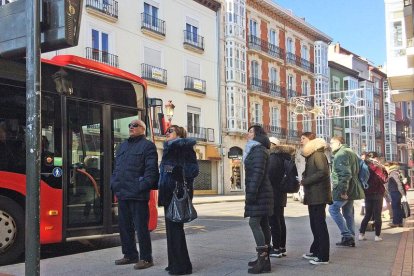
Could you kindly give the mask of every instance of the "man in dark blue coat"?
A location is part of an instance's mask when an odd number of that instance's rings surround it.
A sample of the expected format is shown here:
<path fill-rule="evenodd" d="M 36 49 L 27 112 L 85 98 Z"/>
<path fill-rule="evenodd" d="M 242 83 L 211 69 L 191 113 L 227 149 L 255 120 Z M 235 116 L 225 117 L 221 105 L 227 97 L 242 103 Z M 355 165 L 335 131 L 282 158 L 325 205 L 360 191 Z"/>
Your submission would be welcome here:
<path fill-rule="evenodd" d="M 151 188 L 156 187 L 159 178 L 158 163 L 158 157 L 156 147 L 153 142 L 147 140 L 145 136 L 146 124 L 142 121 L 137 119 L 130 122 L 129 127 L 129 133 L 130 137 L 122 143 L 116 153 L 115 166 L 111 180 L 111 188 L 118 199 L 119 217 L 119 225 L 122 248 L 123 258 L 115 261 L 115 265 L 121 265 L 135 263 L 134 269 L 144 269 L 153 266 L 152 249 L 150 235 L 148 228 L 149 214 L 149 209 L 148 205 Z M 139 247 L 139 255 L 138 253 L 135 240 L 135 231 L 137 232 Z"/>

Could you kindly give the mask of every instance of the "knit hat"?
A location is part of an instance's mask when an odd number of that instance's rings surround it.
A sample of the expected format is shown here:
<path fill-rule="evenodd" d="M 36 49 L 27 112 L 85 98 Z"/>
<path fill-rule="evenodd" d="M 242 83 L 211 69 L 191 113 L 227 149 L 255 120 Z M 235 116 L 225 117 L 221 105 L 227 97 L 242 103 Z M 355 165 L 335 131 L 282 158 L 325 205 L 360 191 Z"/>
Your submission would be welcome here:
<path fill-rule="evenodd" d="M 275 137 L 270 137 L 269 139 L 272 144 L 276 145 L 280 145 L 280 140 Z"/>

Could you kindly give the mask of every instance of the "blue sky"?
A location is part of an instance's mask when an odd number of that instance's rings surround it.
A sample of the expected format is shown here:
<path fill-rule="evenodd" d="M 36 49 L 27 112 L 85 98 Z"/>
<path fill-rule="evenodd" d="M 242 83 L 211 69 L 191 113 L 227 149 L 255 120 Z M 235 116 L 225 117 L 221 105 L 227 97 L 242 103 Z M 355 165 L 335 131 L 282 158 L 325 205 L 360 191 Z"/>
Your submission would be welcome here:
<path fill-rule="evenodd" d="M 338 42 L 346 49 L 358 55 L 365 57 L 376 65 L 383 65 L 386 59 L 385 25 L 384 0 L 272 0 L 276 3 L 284 8 L 292 10 L 294 14 L 299 17 L 304 17 L 307 22 L 332 38 L 334 42 Z"/>

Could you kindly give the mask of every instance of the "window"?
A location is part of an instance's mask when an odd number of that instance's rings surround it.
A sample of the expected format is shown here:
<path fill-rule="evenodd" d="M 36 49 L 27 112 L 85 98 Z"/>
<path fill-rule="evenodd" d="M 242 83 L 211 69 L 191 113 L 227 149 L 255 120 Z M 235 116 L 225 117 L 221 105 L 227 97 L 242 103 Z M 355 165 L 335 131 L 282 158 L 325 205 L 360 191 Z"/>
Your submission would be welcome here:
<path fill-rule="evenodd" d="M 277 45 L 276 32 L 275 30 L 271 29 L 269 32 L 269 43 L 275 45 Z"/>
<path fill-rule="evenodd" d="M 277 69 L 275 68 L 271 68 L 270 73 L 270 80 L 271 84 L 277 84 L 278 82 Z"/>
<path fill-rule="evenodd" d="M 161 52 L 157 50 L 148 47 L 144 47 L 144 63 L 152 66 L 161 68 Z"/>
<path fill-rule="evenodd" d="M 286 48 L 288 53 L 294 53 L 293 42 L 292 38 L 288 37 L 287 40 L 286 44 Z"/>
<path fill-rule="evenodd" d="M 259 65 L 257 61 L 253 60 L 251 63 L 251 70 L 252 78 L 257 79 L 259 79 Z"/>
<path fill-rule="evenodd" d="M 3 5 L 5 5 L 16 1 L 18 0 L 0 0 L 0 6 Z"/>
<path fill-rule="evenodd" d="M 309 60 L 309 58 L 308 47 L 306 45 L 302 45 L 301 51 L 301 55 L 302 59 Z"/>
<path fill-rule="evenodd" d="M 144 23 L 150 25 L 154 27 L 157 27 L 158 21 L 158 7 L 149 4 L 144 2 Z"/>
<path fill-rule="evenodd" d="M 187 106 L 187 130 L 189 133 L 200 134 L 201 132 L 200 125 L 200 121 L 201 109 L 196 107 L 191 106 Z"/>
<path fill-rule="evenodd" d="M 289 74 L 287 78 L 288 90 L 295 90 L 293 89 L 294 87 L 294 79 L 293 75 Z"/>
<path fill-rule="evenodd" d="M 91 36 L 92 43 L 91 41 L 92 47 L 92 59 L 108 63 L 109 41 L 109 35 L 106 33 L 93 29 L 92 30 L 92 38 Z"/>
<path fill-rule="evenodd" d="M 253 36 L 257 37 L 258 36 L 257 25 L 258 25 L 256 21 L 252 19 L 250 21 L 250 35 Z"/>
<path fill-rule="evenodd" d="M 303 80 L 302 83 L 302 95 L 305 96 L 310 95 L 309 86 L 309 82 L 307 80 Z"/>
<path fill-rule="evenodd" d="M 259 103 L 255 103 L 253 104 L 254 108 L 253 117 L 253 123 L 256 124 L 261 124 L 262 120 L 262 107 Z"/>
<path fill-rule="evenodd" d="M 398 22 L 393 22 L 392 31 L 393 39 L 393 43 L 394 47 L 401 47 L 403 46 L 402 29 L 402 22 L 400 21 L 396 21 Z"/>
<path fill-rule="evenodd" d="M 313 131 L 311 129 L 312 123 L 311 125 L 311 120 L 310 116 L 306 115 L 303 115 L 303 122 L 302 120 L 303 126 L 303 131 L 305 132 L 309 132 Z"/>
<path fill-rule="evenodd" d="M 193 62 L 188 60 L 187 63 L 187 76 L 189 76 L 195 78 L 200 79 L 200 64 Z"/>
<path fill-rule="evenodd" d="M 197 27 L 192 25 L 188 23 L 186 23 L 186 41 L 188 41 L 192 42 L 196 44 L 198 43 L 198 29 Z"/>
<path fill-rule="evenodd" d="M 280 111 L 279 107 L 272 107 L 271 112 L 271 126 L 274 127 L 279 127 L 280 125 Z"/>

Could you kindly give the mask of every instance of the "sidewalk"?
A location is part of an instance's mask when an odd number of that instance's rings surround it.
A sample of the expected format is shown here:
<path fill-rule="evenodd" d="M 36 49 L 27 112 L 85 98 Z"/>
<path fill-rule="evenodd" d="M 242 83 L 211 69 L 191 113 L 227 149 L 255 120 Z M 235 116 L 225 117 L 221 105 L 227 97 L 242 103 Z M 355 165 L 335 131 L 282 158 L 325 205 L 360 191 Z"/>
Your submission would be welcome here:
<path fill-rule="evenodd" d="M 367 232 L 368 241 L 357 242 L 357 248 L 339 248 L 334 245 L 340 238 L 337 227 L 331 219 L 327 218 L 331 245 L 330 264 L 323 266 L 313 266 L 301 258 L 302 253 L 308 252 L 312 237 L 306 208 L 299 205 L 294 206 L 300 206 L 297 211 L 288 211 L 286 215 L 288 231 L 288 256 L 280 259 L 272 258 L 272 271 L 269 275 L 377 275 L 412 275 L 413 269 L 413 242 L 414 234 L 413 230 L 414 216 L 405 222 L 407 227 L 401 228 L 387 228 L 388 221 L 383 223 L 383 242 L 373 242 L 373 232 Z M 188 235 L 187 239 L 192 262 L 194 275 L 247 275 L 247 262 L 254 257 L 254 241 L 246 219 L 232 216 L 228 220 L 236 221 L 233 226 L 225 229 L 215 230 L 203 229 L 195 234 Z M 131 265 L 123 266 L 114 266 L 113 261 L 121 255 L 120 247 L 117 247 L 41 260 L 41 275 L 164 275 L 168 275 L 164 269 L 167 265 L 166 254 L 166 239 L 153 240 L 153 249 L 155 266 L 143 271 L 134 270 Z M 193 201 L 197 204 L 206 204 L 214 202 L 222 202 L 243 201 L 245 196 L 196 196 Z M 24 275 L 24 263 L 0 267 L 0 275 Z M 208 215 L 203 215 L 197 220 L 185 226 L 189 228 L 202 227 L 198 221 L 214 219 Z M 359 227 L 362 218 L 359 214 L 359 209 L 356 205 L 356 226 Z M 410 203 L 414 205 L 414 191 L 409 194 Z M 298 203 L 291 202 L 292 206 Z M 241 209 L 244 204 L 240 202 Z"/>

